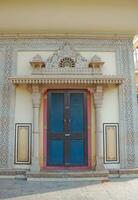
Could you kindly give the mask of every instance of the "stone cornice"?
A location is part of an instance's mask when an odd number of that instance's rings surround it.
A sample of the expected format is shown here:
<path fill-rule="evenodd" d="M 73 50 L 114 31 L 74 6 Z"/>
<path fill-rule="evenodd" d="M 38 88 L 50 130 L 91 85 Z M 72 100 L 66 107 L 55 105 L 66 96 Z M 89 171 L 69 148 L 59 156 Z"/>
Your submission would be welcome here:
<path fill-rule="evenodd" d="M 117 84 L 122 84 L 124 80 L 123 76 L 119 76 L 113 75 L 114 76 L 108 75 L 104 76 L 104 75 L 95 76 L 97 75 L 92 76 L 90 75 L 85 76 L 81 75 L 74 76 L 64 75 L 57 75 L 45 76 L 34 75 L 30 76 L 20 76 L 10 77 L 9 80 L 13 83 L 11 84 L 20 85 L 28 84 L 26 85 L 33 84 L 107 84 L 111 85 L 112 84 L 119 85 Z"/>
<path fill-rule="evenodd" d="M 129 39 L 133 40 L 134 36 L 134 34 L 121 34 L 105 33 L 101 33 L 97 32 L 90 34 L 82 34 L 78 33 L 74 34 L 70 34 L 62 33 L 64 34 L 56 33 L 7 33 L 9 32 L 5 33 L 0 32 L 0 38 L 3 39 L 37 39 L 35 38 L 40 39 L 116 39 L 114 40 L 123 39 Z"/>

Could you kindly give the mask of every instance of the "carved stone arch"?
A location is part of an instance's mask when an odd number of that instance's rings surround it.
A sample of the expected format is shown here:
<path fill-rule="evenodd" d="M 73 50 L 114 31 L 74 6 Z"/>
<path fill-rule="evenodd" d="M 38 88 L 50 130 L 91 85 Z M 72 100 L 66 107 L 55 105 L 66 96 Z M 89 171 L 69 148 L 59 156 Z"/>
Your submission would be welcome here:
<path fill-rule="evenodd" d="M 55 52 L 52 56 L 47 59 L 46 63 L 46 67 L 49 68 L 53 67 L 56 68 L 60 66 L 60 67 L 63 66 L 63 67 L 65 66 L 70 67 L 68 66 L 75 67 L 86 67 L 86 68 L 88 67 L 88 63 L 86 59 L 87 58 L 82 57 L 80 53 L 76 51 L 72 45 L 68 43 L 65 43 L 64 45 Z M 66 65 L 63 64 L 67 62 L 68 59 L 68 64 Z M 63 63 L 62 65 L 62 61 L 64 61 Z"/>

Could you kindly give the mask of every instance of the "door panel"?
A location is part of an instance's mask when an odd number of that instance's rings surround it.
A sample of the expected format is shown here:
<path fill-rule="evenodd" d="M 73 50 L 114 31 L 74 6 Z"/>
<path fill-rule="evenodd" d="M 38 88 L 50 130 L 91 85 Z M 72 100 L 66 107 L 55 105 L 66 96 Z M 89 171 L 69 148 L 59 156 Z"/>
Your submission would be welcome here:
<path fill-rule="evenodd" d="M 47 164 L 50 166 L 60 166 L 64 165 L 64 128 L 65 130 L 64 121 L 64 103 L 65 105 L 64 98 L 65 100 L 63 91 L 62 93 L 51 92 L 51 90 L 48 94 L 48 134 L 48 139 L 47 143 L 48 149 L 47 147 L 48 157 Z"/>
<path fill-rule="evenodd" d="M 58 133 L 63 133 L 64 131 L 64 94 L 62 93 L 52 93 L 50 97 L 51 105 L 49 116 L 50 118 L 50 129 L 51 133 L 57 134 Z"/>
<path fill-rule="evenodd" d="M 48 166 L 83 166 L 87 165 L 87 156 L 88 152 L 87 147 L 87 112 L 86 105 L 87 99 L 85 91 L 75 90 L 62 90 L 58 91 L 54 90 L 48 91 L 48 142 L 47 144 L 48 160 L 47 162 Z"/>
<path fill-rule="evenodd" d="M 70 163 L 73 165 L 77 165 L 81 166 L 79 165 L 84 165 L 85 163 L 85 157 L 84 153 L 85 155 L 84 146 L 84 141 L 82 140 L 71 140 L 70 145 L 70 150 L 71 148 L 70 155 Z"/>
<path fill-rule="evenodd" d="M 79 94 L 75 93 L 71 93 L 70 96 L 70 130 L 72 134 L 77 133 L 83 133 L 84 129 L 83 125 L 84 125 L 83 119 L 84 113 L 83 96 L 85 95 L 82 93 Z"/>
<path fill-rule="evenodd" d="M 70 142 L 69 147 L 70 157 L 69 159 L 72 166 L 76 166 L 87 165 L 87 153 L 88 155 L 87 146 L 87 120 L 86 97 L 86 92 L 78 91 L 69 91 L 69 103 L 70 107 L 69 114 L 69 127 L 70 139 L 69 137 Z"/>
<path fill-rule="evenodd" d="M 64 141 L 62 140 L 51 140 L 50 143 L 49 147 L 50 149 L 49 163 L 52 165 L 63 165 L 64 163 Z"/>

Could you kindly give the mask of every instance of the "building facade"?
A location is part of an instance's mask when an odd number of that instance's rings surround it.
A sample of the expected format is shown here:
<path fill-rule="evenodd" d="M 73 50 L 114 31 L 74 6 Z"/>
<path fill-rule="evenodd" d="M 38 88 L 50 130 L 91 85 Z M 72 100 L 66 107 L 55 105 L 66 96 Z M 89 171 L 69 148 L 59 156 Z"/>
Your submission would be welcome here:
<path fill-rule="evenodd" d="M 138 165 L 138 151 L 137 147 L 138 143 L 137 132 L 137 108 L 134 70 L 132 39 L 119 37 L 95 38 L 62 38 L 30 37 L 29 39 L 25 37 L 12 37 L 8 38 L 1 38 L 0 43 L 0 59 L 1 65 L 0 82 L 1 80 L 0 89 L 1 93 L 0 100 L 0 169 L 21 169 L 33 171 L 65 169 L 70 170 L 80 170 L 87 169 L 99 171 L 114 169 L 121 169 L 136 168 Z"/>

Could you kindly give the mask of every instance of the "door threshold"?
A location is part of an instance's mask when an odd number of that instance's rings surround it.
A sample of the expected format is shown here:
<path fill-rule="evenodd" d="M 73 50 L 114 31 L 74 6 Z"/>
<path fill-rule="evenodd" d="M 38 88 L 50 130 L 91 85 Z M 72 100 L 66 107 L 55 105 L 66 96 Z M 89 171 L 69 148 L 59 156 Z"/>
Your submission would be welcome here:
<path fill-rule="evenodd" d="M 47 170 L 45 171 L 35 172 L 31 172 L 31 171 L 26 173 L 27 179 L 30 178 L 41 178 L 39 179 L 44 178 L 101 178 L 108 177 L 109 173 L 108 171 L 102 171 L 98 172 L 93 170 L 79 171 L 64 170 L 56 171 L 51 171 Z"/>

